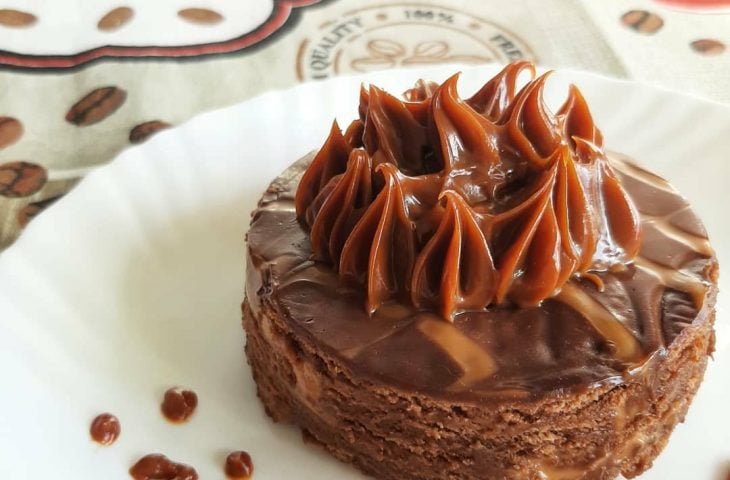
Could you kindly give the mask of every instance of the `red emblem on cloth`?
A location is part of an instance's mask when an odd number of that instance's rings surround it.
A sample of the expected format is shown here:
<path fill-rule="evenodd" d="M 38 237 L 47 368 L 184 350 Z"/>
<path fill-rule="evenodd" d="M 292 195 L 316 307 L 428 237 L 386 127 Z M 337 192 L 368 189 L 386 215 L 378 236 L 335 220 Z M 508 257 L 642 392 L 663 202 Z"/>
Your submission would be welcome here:
<path fill-rule="evenodd" d="M 273 0 L 272 10 L 266 20 L 251 30 L 242 33 L 238 36 L 220 41 L 198 44 L 171 46 L 132 46 L 106 45 L 67 55 L 43 55 L 19 53 L 0 49 L 0 66 L 39 69 L 61 69 L 74 67 L 103 58 L 113 58 L 117 59 L 128 58 L 185 58 L 224 54 L 238 52 L 251 47 L 271 38 L 276 32 L 283 31 L 299 14 L 297 10 L 322 2 L 324 0 Z"/>

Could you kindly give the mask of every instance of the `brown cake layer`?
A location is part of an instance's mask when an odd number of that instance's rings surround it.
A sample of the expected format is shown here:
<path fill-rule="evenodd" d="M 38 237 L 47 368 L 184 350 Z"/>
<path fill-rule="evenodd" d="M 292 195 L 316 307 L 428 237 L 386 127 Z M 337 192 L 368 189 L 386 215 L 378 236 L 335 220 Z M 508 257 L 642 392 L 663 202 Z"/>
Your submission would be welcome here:
<path fill-rule="evenodd" d="M 478 403 L 436 399 L 428 395 L 412 393 L 361 378 L 319 347 L 296 335 L 276 311 L 265 309 L 258 316 L 244 303 L 244 324 L 247 334 L 246 351 L 261 398 L 268 413 L 275 421 L 293 423 L 340 460 L 352 463 L 364 472 L 382 480 L 508 479 L 531 480 L 614 479 L 620 472 L 630 479 L 647 469 L 663 448 L 676 424 L 682 420 L 702 379 L 713 342 L 711 315 L 682 332 L 665 357 L 655 365 L 651 372 L 618 385 L 605 385 L 573 394 L 553 394 L 539 399 L 506 401 L 488 408 Z"/>
<path fill-rule="evenodd" d="M 476 478 L 614 478 L 620 471 L 630 477 L 648 468 L 678 421 L 682 419 L 704 373 L 707 356 L 712 350 L 717 264 L 703 227 L 684 199 L 663 180 L 613 155 L 612 164 L 642 215 L 643 245 L 635 262 L 622 270 L 598 274 L 605 289 L 586 279 L 570 281 L 557 296 L 531 308 L 497 308 L 460 314 L 450 324 L 432 314 L 395 303 L 381 307 L 371 318 L 363 310 L 362 291 L 343 287 L 333 270 L 310 261 L 309 238 L 295 219 L 293 191 L 309 158 L 296 163 L 271 185 L 254 215 L 248 237 L 248 266 L 244 326 L 248 334 L 247 351 L 261 397 L 273 419 L 296 423 L 337 456 L 382 479 Z"/>

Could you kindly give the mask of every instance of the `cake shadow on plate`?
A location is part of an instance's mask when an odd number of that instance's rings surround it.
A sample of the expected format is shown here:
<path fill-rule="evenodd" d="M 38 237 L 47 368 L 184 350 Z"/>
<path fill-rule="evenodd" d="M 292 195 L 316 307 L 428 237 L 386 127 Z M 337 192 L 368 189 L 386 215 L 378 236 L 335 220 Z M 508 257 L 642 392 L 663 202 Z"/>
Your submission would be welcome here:
<path fill-rule="evenodd" d="M 243 236 L 245 220 L 233 206 L 256 203 L 247 195 L 239 195 L 223 204 L 195 206 L 187 215 L 179 215 L 171 222 L 145 230 L 145 237 L 139 237 L 124 254 L 125 260 L 119 282 L 117 308 L 113 313 L 122 323 L 126 341 L 143 346 L 157 366 L 155 376 L 162 380 L 160 396 L 172 381 L 187 384 L 186 378 L 206 378 L 212 381 L 211 375 L 231 373 L 217 366 L 234 359 L 210 355 L 210 344 L 219 345 L 219 351 L 228 351 L 231 315 L 235 314 L 234 308 L 228 308 L 227 304 L 244 280 L 240 270 L 231 265 L 232 259 L 244 257 L 237 239 Z M 215 382 L 223 386 L 230 382 L 229 378 L 222 377 Z M 205 335 L 200 335 L 201 318 L 206 323 Z M 129 371 L 121 370 L 118 377 L 123 378 Z M 207 294 L 202 298 L 200 293 L 204 288 Z M 124 349 L 125 342 L 118 345 Z M 123 370 L 129 366 L 119 365 Z"/>

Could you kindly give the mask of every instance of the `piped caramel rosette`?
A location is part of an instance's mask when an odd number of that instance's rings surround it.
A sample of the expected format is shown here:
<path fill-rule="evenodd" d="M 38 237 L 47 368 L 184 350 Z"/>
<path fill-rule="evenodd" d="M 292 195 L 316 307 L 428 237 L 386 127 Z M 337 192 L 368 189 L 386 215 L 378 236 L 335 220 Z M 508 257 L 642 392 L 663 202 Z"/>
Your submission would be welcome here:
<path fill-rule="evenodd" d="M 433 310 L 449 321 L 459 312 L 484 310 L 493 306 L 531 306 L 557 294 L 574 277 L 590 278 L 601 288 L 600 271 L 619 268 L 631 262 L 640 249 L 641 231 L 638 213 L 605 155 L 602 137 L 579 90 L 572 85 L 565 103 L 553 114 L 544 103 L 543 93 L 549 73 L 535 78 L 534 66 L 528 62 L 513 62 L 467 100 L 457 94 L 457 74 L 440 85 L 420 80 L 401 100 L 374 86 L 361 90 L 359 117 L 343 133 L 336 123 L 301 180 L 295 198 L 297 217 L 309 231 L 314 260 L 332 265 L 344 283 L 361 286 L 366 292 L 366 308 L 371 314 L 388 302 L 405 302 L 419 309 Z M 531 79 L 518 89 L 524 73 Z"/>

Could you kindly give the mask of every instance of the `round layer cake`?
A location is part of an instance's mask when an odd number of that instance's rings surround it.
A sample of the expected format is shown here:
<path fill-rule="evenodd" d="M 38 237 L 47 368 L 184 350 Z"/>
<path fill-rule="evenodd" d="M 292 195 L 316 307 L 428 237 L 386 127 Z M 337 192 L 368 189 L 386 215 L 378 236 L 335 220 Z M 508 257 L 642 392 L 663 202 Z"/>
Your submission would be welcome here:
<path fill-rule="evenodd" d="M 700 383 L 714 345 L 714 312 L 718 266 L 704 227 L 684 198 L 665 181 L 618 154 L 606 153 L 582 95 L 573 87 L 565 104 L 554 115 L 542 104 L 543 75 L 518 89 L 518 75 L 535 70 L 530 63 L 520 62 L 508 66 L 468 100 L 458 97 L 455 76 L 440 85 L 421 81 L 400 100 L 374 87 L 361 91 L 360 115 L 343 134 L 336 123 L 322 149 L 294 163 L 271 184 L 253 215 L 248 237 L 246 298 L 243 305 L 246 352 L 262 402 L 273 420 L 294 423 L 336 457 L 379 479 L 611 479 L 621 474 L 631 478 L 647 470 L 685 414 Z"/>

